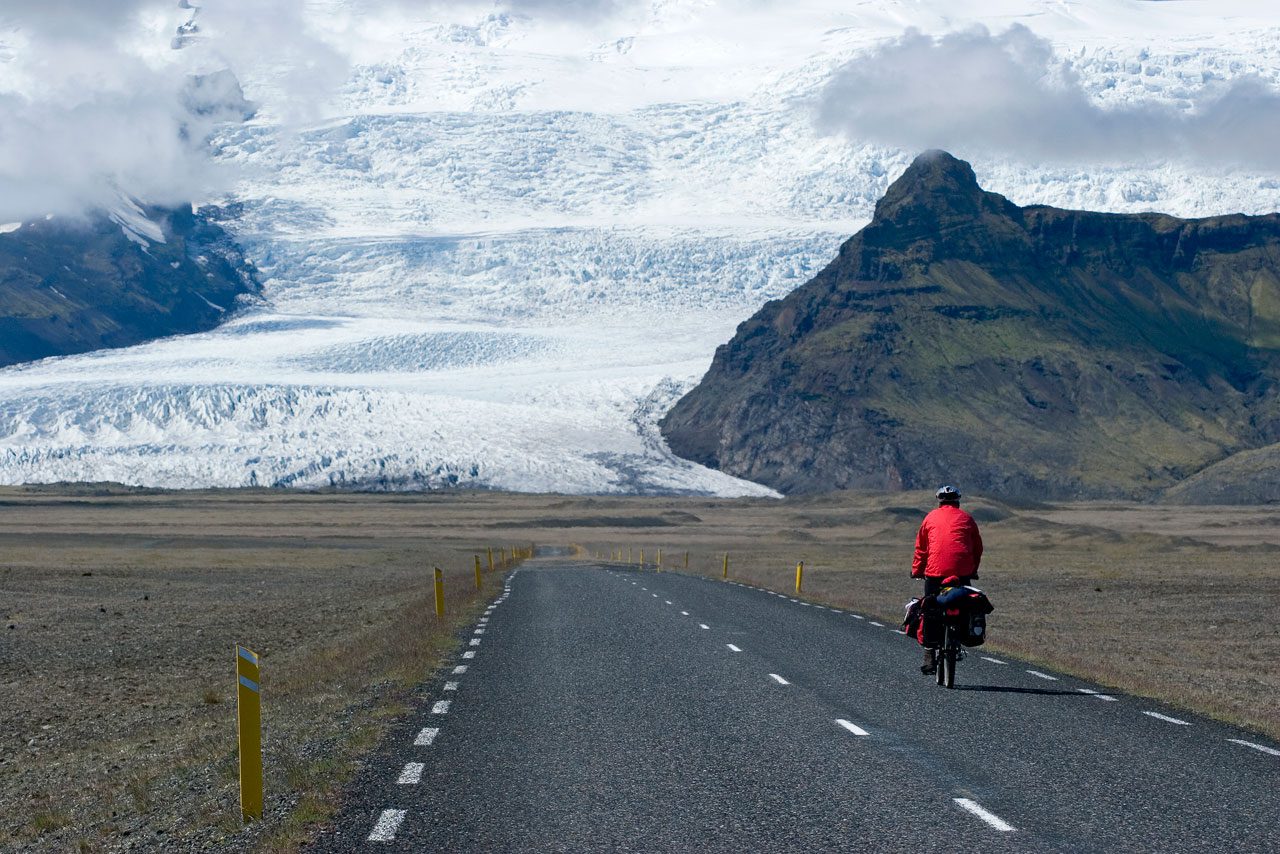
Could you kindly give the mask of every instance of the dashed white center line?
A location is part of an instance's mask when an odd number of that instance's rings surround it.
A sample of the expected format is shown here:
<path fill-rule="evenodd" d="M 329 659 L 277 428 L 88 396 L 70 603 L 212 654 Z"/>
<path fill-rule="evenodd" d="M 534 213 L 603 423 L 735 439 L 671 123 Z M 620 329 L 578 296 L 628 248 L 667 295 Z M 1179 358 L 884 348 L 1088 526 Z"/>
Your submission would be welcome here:
<path fill-rule="evenodd" d="M 850 614 L 850 616 L 854 618 L 859 620 L 863 620 L 865 619 L 863 616 L 855 614 Z"/>
<path fill-rule="evenodd" d="M 1115 697 L 1101 693 L 1093 689 L 1079 688 L 1078 691 L 1084 694 L 1092 696 L 1100 700 L 1113 702 L 1117 701 Z"/>
<path fill-rule="evenodd" d="M 452 672 L 454 675 L 458 675 L 465 674 L 468 669 L 468 665 L 459 665 L 454 668 Z"/>
<path fill-rule="evenodd" d="M 1058 681 L 1057 677 L 1049 675 L 1039 671 L 1033 670 L 1026 670 L 1027 673 L 1042 679 L 1050 681 Z"/>
<path fill-rule="evenodd" d="M 481 644 L 481 638 L 472 638 L 469 643 L 470 646 L 477 646 Z"/>
<path fill-rule="evenodd" d="M 963 798 L 955 798 L 954 800 L 961 808 L 977 817 L 995 829 L 1002 832 L 1012 832 L 1015 828 L 971 799 Z"/>
<path fill-rule="evenodd" d="M 431 712 L 433 714 L 447 714 L 449 710 L 452 701 L 448 700 L 442 700 L 436 702 L 433 706 Z"/>
<path fill-rule="evenodd" d="M 726 645 L 730 651 L 737 653 L 741 652 L 742 649 L 731 643 L 730 643 Z"/>
<path fill-rule="evenodd" d="M 866 730 L 847 720 L 843 719 L 837 719 L 835 722 L 844 729 L 856 736 L 866 736 L 870 734 Z"/>
<path fill-rule="evenodd" d="M 705 630 L 709 630 L 709 626 L 707 624 L 701 623 L 699 625 L 700 629 Z"/>
<path fill-rule="evenodd" d="M 1189 722 L 1162 714 L 1157 712 L 1144 710 L 1143 714 L 1147 715 L 1153 718 L 1177 725 L 1186 726 L 1191 726 Z"/>
<path fill-rule="evenodd" d="M 386 809 L 382 811 L 367 839 L 371 842 L 387 842 L 394 841 L 396 833 L 404 819 L 406 814 L 405 810 Z"/>
<path fill-rule="evenodd" d="M 874 621 L 870 621 L 870 625 L 878 627 L 884 627 L 884 624 Z"/>
<path fill-rule="evenodd" d="M 982 660 L 984 660 L 994 664 L 1001 665 L 1006 665 L 1006 662 L 990 657 L 986 656 L 981 656 Z"/>
<path fill-rule="evenodd" d="M 431 746 L 441 729 L 434 727 L 428 727 L 420 730 L 414 742 L 414 746 Z"/>
<path fill-rule="evenodd" d="M 484 628 L 478 628 L 474 630 L 474 634 L 478 635 L 482 635 L 486 632 Z"/>
<path fill-rule="evenodd" d="M 397 784 L 419 784 L 425 767 L 424 763 L 416 762 L 409 762 L 403 768 L 397 780 Z"/>
<path fill-rule="evenodd" d="M 1248 741 L 1237 739 L 1226 739 L 1230 742 L 1251 748 L 1261 752 L 1276 756 L 1280 756 L 1280 750 L 1275 749 L 1267 746 Z"/>
<path fill-rule="evenodd" d="M 666 605 L 672 605 L 673 603 L 669 600 L 664 600 Z"/>
<path fill-rule="evenodd" d="M 770 673 L 769 676 L 776 682 L 780 685 L 786 686 L 792 684 L 787 680 L 779 675 L 774 673 Z"/>
<path fill-rule="evenodd" d="M 470 650 L 463 653 L 462 657 L 465 659 L 473 659 L 476 655 L 476 651 Z"/>
<path fill-rule="evenodd" d="M 456 681 L 451 681 L 445 683 L 443 690 L 446 691 L 457 691 L 460 683 Z"/>
<path fill-rule="evenodd" d="M 686 616 L 690 616 L 689 612 L 685 611 L 681 611 L 680 614 Z"/>

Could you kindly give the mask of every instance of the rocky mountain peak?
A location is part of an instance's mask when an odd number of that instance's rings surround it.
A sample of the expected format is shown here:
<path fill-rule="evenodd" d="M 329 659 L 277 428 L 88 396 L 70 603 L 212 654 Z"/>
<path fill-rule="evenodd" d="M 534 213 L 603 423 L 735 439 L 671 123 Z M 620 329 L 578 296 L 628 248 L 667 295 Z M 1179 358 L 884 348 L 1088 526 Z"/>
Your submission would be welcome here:
<path fill-rule="evenodd" d="M 970 164 L 944 151 L 930 150 L 919 155 L 901 176 L 889 188 L 875 208 L 875 222 L 891 221 L 901 225 L 924 218 L 932 222 L 980 216 L 984 210 L 999 210 L 1009 203 L 1003 197 L 982 190 Z"/>

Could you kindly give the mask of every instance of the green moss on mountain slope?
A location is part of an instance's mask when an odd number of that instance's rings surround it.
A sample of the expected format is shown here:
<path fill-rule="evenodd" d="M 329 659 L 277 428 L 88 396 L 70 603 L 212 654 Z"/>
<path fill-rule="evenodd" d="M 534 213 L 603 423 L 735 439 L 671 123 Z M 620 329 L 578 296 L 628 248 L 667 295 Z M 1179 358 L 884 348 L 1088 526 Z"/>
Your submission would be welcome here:
<path fill-rule="evenodd" d="M 1238 451 L 1280 440 L 1276 381 L 1280 358 L 1280 215 L 1182 220 L 1158 214 L 1119 215 L 1018 206 L 979 187 L 969 165 L 940 151 L 921 156 L 878 203 L 875 217 L 814 280 L 782 300 L 768 303 L 719 349 L 706 378 L 663 419 L 663 431 L 675 453 L 788 492 L 857 488 L 919 488 L 955 480 L 972 489 L 1016 495 L 1135 496 L 1150 494 Z"/>
<path fill-rule="evenodd" d="M 261 287 L 234 242 L 222 228 L 187 209 L 165 210 L 153 209 L 146 212 L 164 233 L 164 242 L 131 240 L 122 227 L 102 213 L 80 220 L 42 219 L 0 235 L 0 365 L 132 344 L 162 336 L 206 330 L 218 324 L 234 309 L 241 294 L 257 294 Z"/>

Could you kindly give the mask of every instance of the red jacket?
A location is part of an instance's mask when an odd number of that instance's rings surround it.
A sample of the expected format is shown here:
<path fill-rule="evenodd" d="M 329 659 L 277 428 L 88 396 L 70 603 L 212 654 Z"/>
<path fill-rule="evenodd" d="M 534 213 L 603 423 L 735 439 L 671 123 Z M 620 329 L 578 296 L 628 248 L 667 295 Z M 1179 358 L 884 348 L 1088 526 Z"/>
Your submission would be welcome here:
<path fill-rule="evenodd" d="M 945 577 L 953 575 L 964 577 L 976 575 L 984 549 L 978 527 L 972 516 L 957 506 L 943 505 L 926 515 L 917 536 L 911 577 Z"/>

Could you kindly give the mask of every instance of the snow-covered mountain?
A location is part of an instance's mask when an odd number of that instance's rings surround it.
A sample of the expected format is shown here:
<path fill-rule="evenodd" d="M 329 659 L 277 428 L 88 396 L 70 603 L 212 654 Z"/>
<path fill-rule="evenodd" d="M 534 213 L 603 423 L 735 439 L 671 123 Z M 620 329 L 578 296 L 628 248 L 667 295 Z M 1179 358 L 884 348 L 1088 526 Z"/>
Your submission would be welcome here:
<path fill-rule="evenodd" d="M 995 35 L 1018 23 L 1052 45 L 1053 60 L 1098 108 L 1195 110 L 1204 88 L 1252 77 L 1273 86 L 1280 82 L 1280 27 L 1267 2 L 1163 3 L 1140 0 L 654 0 L 580 22 L 548 13 L 549 4 L 442 5 L 427 13 L 365 0 L 325 0 L 307 5 L 309 19 L 350 57 L 350 74 L 318 120 L 286 128 L 285 64 L 240 81 L 259 114 L 216 137 L 217 157 L 239 170 L 239 186 L 222 204 L 224 220 L 262 272 L 267 303 L 210 333 L 0 370 L 0 483 L 99 480 L 178 487 L 246 485 L 432 487 L 453 484 L 532 491 L 769 494 L 768 490 L 680 460 L 667 451 L 654 422 L 706 370 L 715 347 L 766 300 L 784 295 L 826 264 L 916 152 L 834 132 L 816 118 L 834 75 L 912 27 L 936 36 L 982 23 Z M 1161 210 L 1184 216 L 1280 210 L 1280 175 L 1176 160 L 1120 166 L 1062 160 L 1048 167 L 963 149 L 983 185 L 1018 202 L 1119 211 Z"/>

